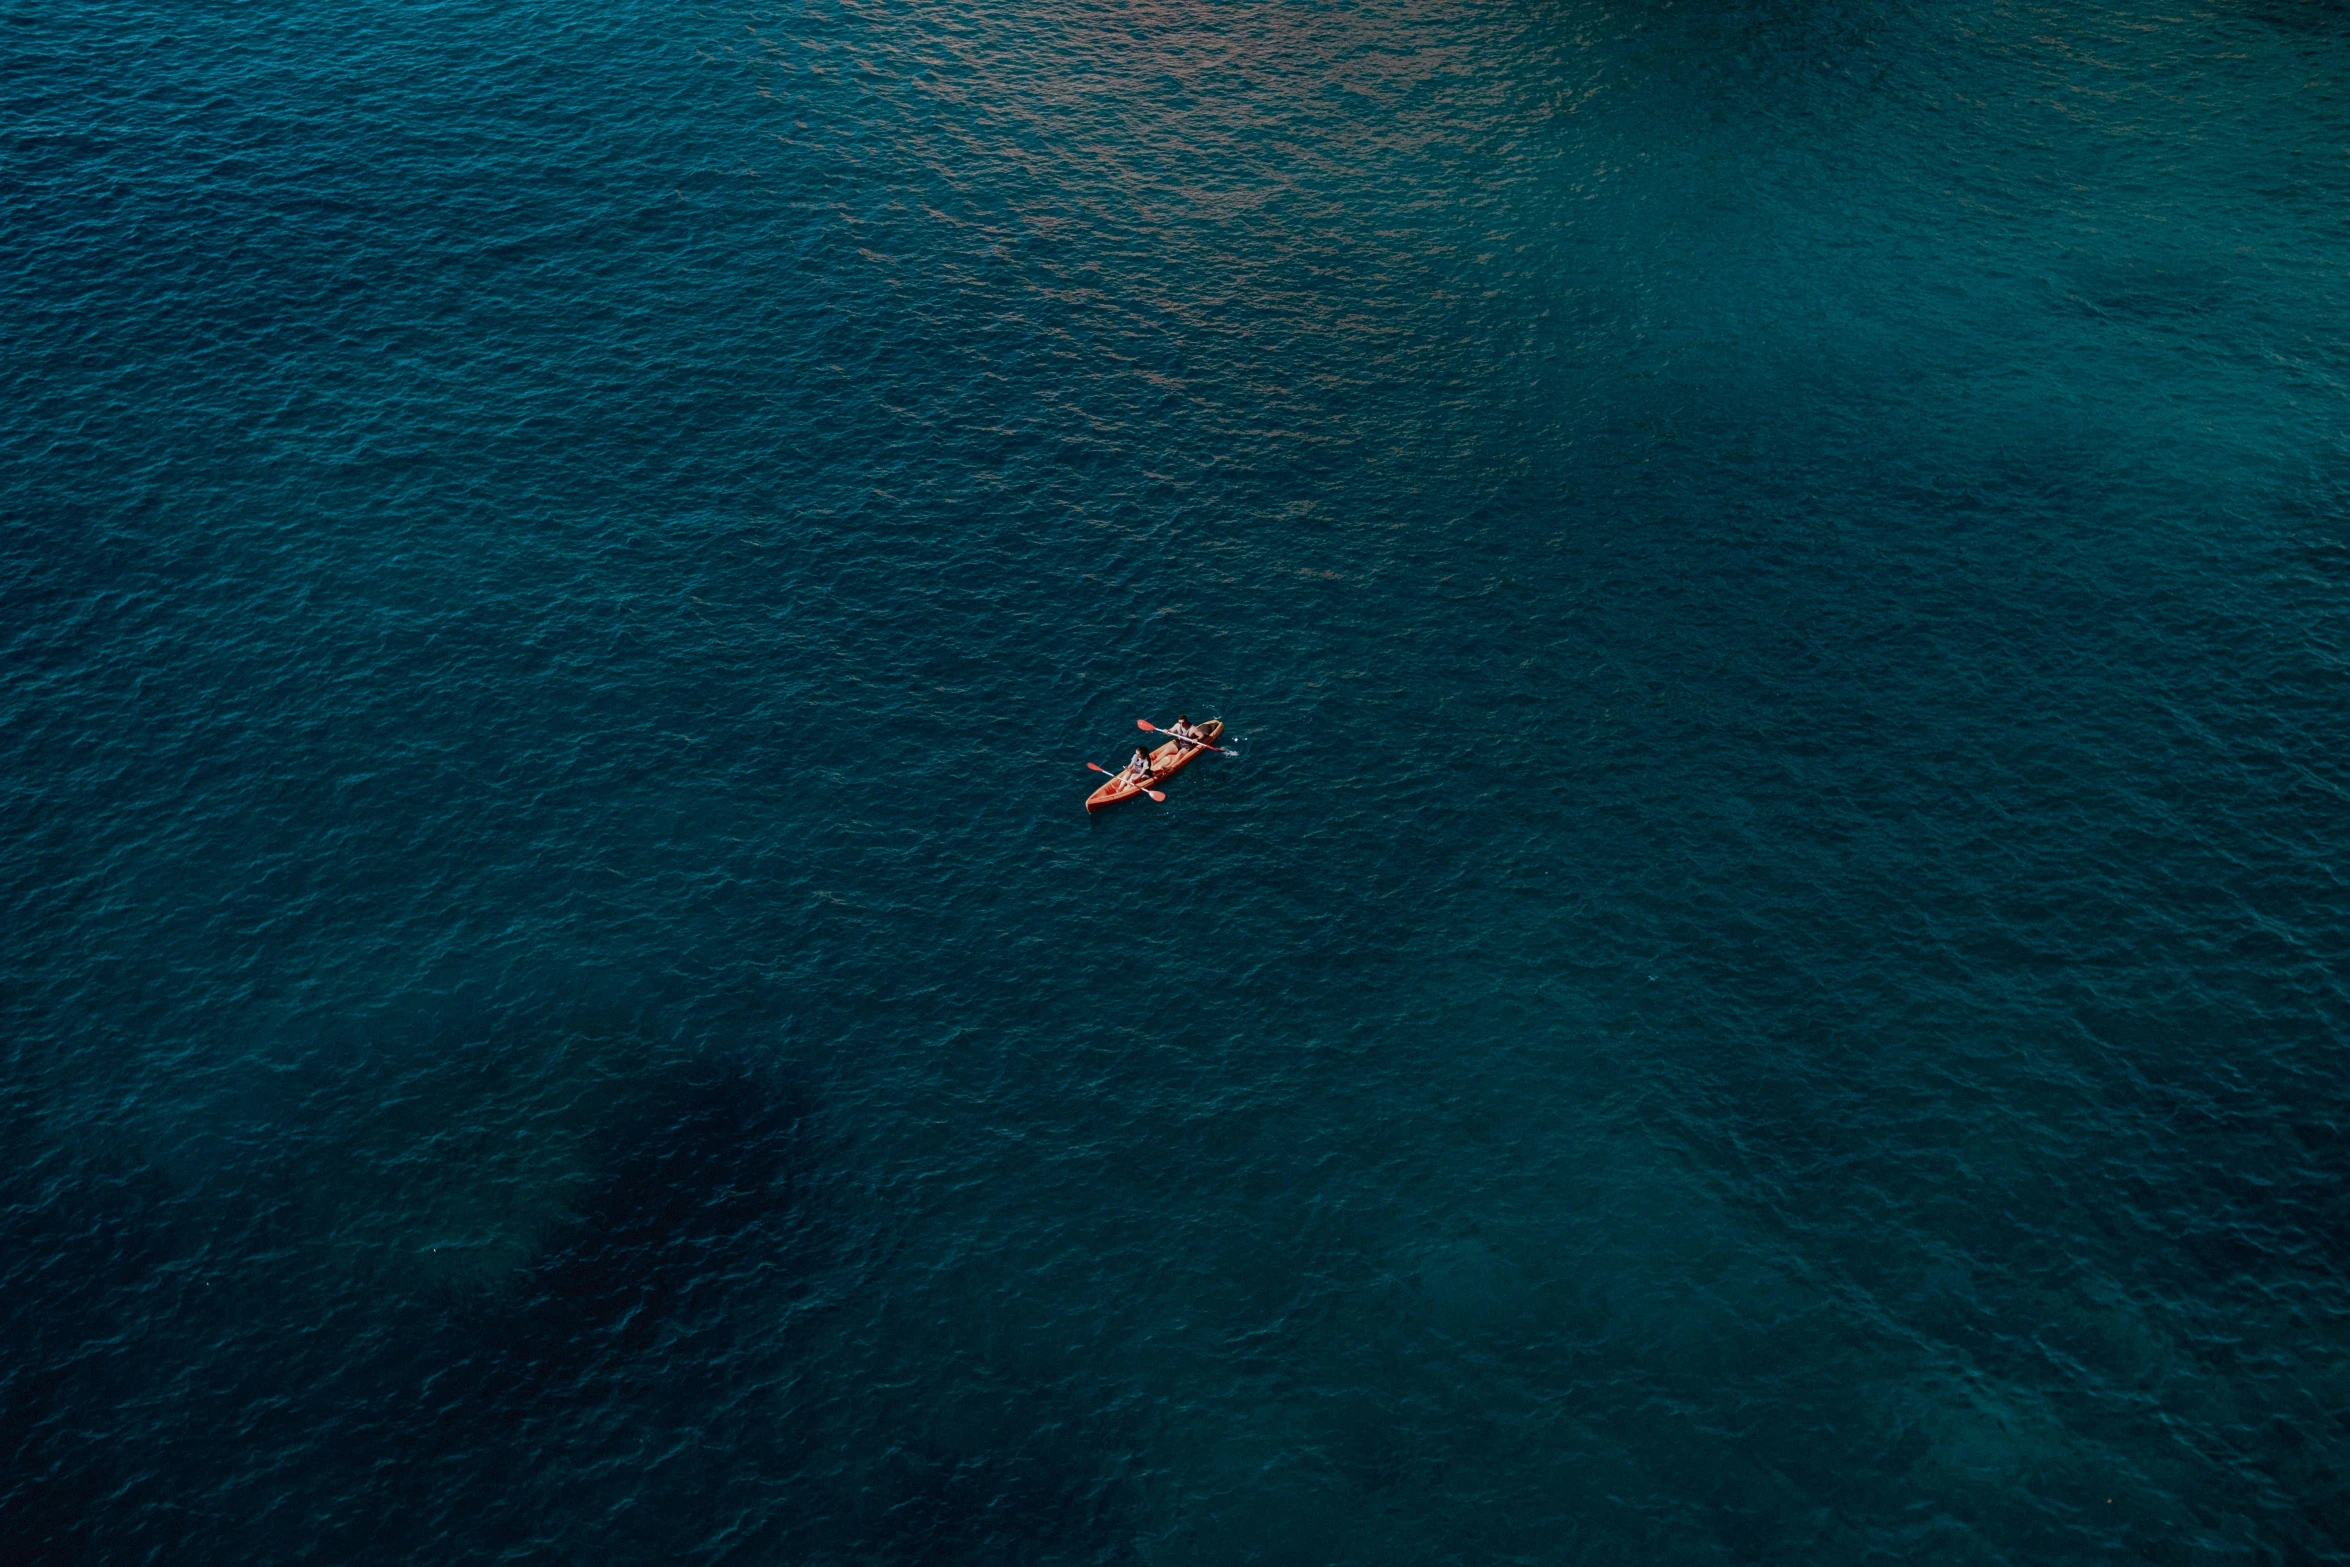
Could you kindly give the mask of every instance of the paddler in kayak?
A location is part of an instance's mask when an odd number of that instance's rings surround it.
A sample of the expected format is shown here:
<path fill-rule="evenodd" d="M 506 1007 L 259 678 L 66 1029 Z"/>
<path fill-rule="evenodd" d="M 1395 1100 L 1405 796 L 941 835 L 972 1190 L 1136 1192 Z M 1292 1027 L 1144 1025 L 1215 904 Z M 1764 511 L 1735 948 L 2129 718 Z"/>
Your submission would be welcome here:
<path fill-rule="evenodd" d="M 1163 732 L 1178 743 L 1178 754 L 1184 754 L 1200 744 L 1199 731 L 1189 723 L 1187 715 L 1179 715 L 1176 723 Z"/>
<path fill-rule="evenodd" d="M 1152 760 L 1147 750 L 1138 746 L 1120 776 L 1120 781 L 1140 783 L 1148 779 L 1152 770 Z"/>

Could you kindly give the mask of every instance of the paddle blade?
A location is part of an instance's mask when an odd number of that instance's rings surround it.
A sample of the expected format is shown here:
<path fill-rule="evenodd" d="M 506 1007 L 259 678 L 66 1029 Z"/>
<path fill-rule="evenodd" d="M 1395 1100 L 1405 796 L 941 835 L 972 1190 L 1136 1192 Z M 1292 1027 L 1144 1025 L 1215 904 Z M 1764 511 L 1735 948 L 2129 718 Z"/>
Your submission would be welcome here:
<path fill-rule="evenodd" d="M 1109 770 L 1095 763 L 1089 761 L 1084 765 L 1088 768 L 1099 773 L 1109 774 Z"/>
<path fill-rule="evenodd" d="M 1147 720 L 1137 720 L 1138 728 L 1142 730 L 1156 732 L 1156 726 Z"/>
<path fill-rule="evenodd" d="M 1165 793 L 1157 790 L 1144 790 L 1147 795 L 1156 802 L 1164 803 L 1166 797 Z"/>

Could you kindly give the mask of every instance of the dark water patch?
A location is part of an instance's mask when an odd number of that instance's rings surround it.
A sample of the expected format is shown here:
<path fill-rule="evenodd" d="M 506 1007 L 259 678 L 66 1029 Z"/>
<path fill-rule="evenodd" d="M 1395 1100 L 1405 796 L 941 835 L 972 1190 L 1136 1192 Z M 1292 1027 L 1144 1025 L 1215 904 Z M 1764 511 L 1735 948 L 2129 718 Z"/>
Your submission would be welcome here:
<path fill-rule="evenodd" d="M 182 1549 L 200 1531 L 168 1475 L 149 1467 L 123 1430 L 153 1391 L 153 1325 L 203 1288 L 200 1234 L 158 1171 L 62 1151 L 12 1113 L 0 1148 L 0 1330 L 7 1345 L 0 1366 L 0 1559 L 31 1564 L 95 1562 L 132 1543 L 141 1553 Z M 126 1516 L 145 1520 L 128 1538 L 115 1526 Z"/>
<path fill-rule="evenodd" d="M 638 1084 L 597 1135 L 597 1165 L 494 1319 L 508 1344 L 493 1356 L 518 1386 L 544 1392 L 609 1361 L 633 1357 L 719 1327 L 720 1308 L 733 1291 L 751 1291 L 788 1305 L 814 1288 L 813 1185 L 825 1168 L 806 1090 L 775 1086 L 742 1069 L 688 1064 L 666 1080 Z"/>
<path fill-rule="evenodd" d="M 531 1092 L 500 1074 L 526 1067 L 509 1015 L 497 1069 L 472 1046 L 436 1070 L 391 1072 L 393 1127 L 358 1139 L 285 1123 L 209 1166 L 199 1193 L 58 1154 L 18 1165 L 7 1192 L 14 1344 L 4 1410 L 13 1479 L 0 1512 L 14 1560 L 94 1562 L 164 1552 L 180 1560 L 488 1561 L 538 1549 L 604 1560 L 731 1560 L 776 1550 L 811 1559 L 1032 1562 L 1125 1560 L 1137 1535 L 1136 1419 L 1118 1410 L 1132 1395 L 1006 1352 L 984 1320 L 943 1325 L 912 1297 L 875 1294 L 901 1220 L 874 1207 L 850 1151 L 859 1134 L 789 1070 L 695 1053 L 632 1070 L 606 1095 L 573 1105 L 553 1199 L 528 1230 L 451 1262 L 434 1259 L 433 1223 L 455 1213 L 435 1192 L 482 1195 L 516 1178 L 463 1139 L 424 1138 L 459 1167 L 434 1183 L 400 1175 L 397 1126 L 421 1136 L 420 1101 L 447 1117 L 480 1116 Z M 188 1419 L 124 1430 L 74 1414 L 100 1405 L 133 1411 L 167 1395 L 183 1402 Z M 388 1078 L 327 1073 L 347 1095 Z"/>
<path fill-rule="evenodd" d="M 730 1512 L 738 1474 L 706 1456 L 779 1370 L 771 1355 L 752 1352 L 743 1335 L 772 1333 L 843 1265 L 820 1184 L 829 1167 L 808 1091 L 741 1067 L 694 1060 L 636 1079 L 590 1140 L 587 1173 L 518 1273 L 401 1308 L 378 1349 L 343 1379 L 367 1400 L 333 1444 L 353 1494 L 309 1547 L 354 1559 L 489 1559 L 533 1543 L 529 1509 L 565 1496 L 586 1515 L 612 1506 L 613 1518 L 555 1547 L 629 1560 L 710 1550 L 701 1533 Z M 787 1432 L 767 1435 L 768 1451 L 790 1451 Z"/>

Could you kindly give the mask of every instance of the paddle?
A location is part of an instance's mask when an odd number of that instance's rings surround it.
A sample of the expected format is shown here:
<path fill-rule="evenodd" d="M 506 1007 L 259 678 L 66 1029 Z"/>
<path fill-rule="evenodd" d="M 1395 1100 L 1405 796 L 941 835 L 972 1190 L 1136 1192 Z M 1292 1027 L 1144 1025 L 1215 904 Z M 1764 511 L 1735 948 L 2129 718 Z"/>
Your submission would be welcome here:
<path fill-rule="evenodd" d="M 1228 755 L 1238 754 L 1195 737 L 1169 737 L 1178 739 L 1179 744 L 1195 746 Z M 1170 733 L 1146 720 L 1137 720 L 1138 728 L 1146 731 L 1163 734 Z"/>
<path fill-rule="evenodd" d="M 1121 775 L 1090 761 L 1084 764 L 1090 769 L 1116 779 L 1122 779 Z M 1156 802 L 1164 803 L 1166 797 L 1164 792 L 1150 789 L 1146 786 L 1140 790 Z"/>

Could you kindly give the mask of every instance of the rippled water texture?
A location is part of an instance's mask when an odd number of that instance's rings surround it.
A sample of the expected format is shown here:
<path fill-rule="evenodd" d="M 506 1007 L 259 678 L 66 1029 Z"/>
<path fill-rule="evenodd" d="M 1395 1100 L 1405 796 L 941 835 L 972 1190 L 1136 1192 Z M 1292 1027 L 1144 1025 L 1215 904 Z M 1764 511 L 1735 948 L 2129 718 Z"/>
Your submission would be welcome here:
<path fill-rule="evenodd" d="M 2326 4 L 945 3 L 279 5 L 29 0 L 1 11 L 0 568 L 0 1559 L 172 1563 L 2307 1563 L 2350 1559 L 2350 1066 L 2345 1056 L 2350 21 Z M 1092 820 L 1087 771 L 1179 711 L 1225 717 L 1241 750 Z"/>

